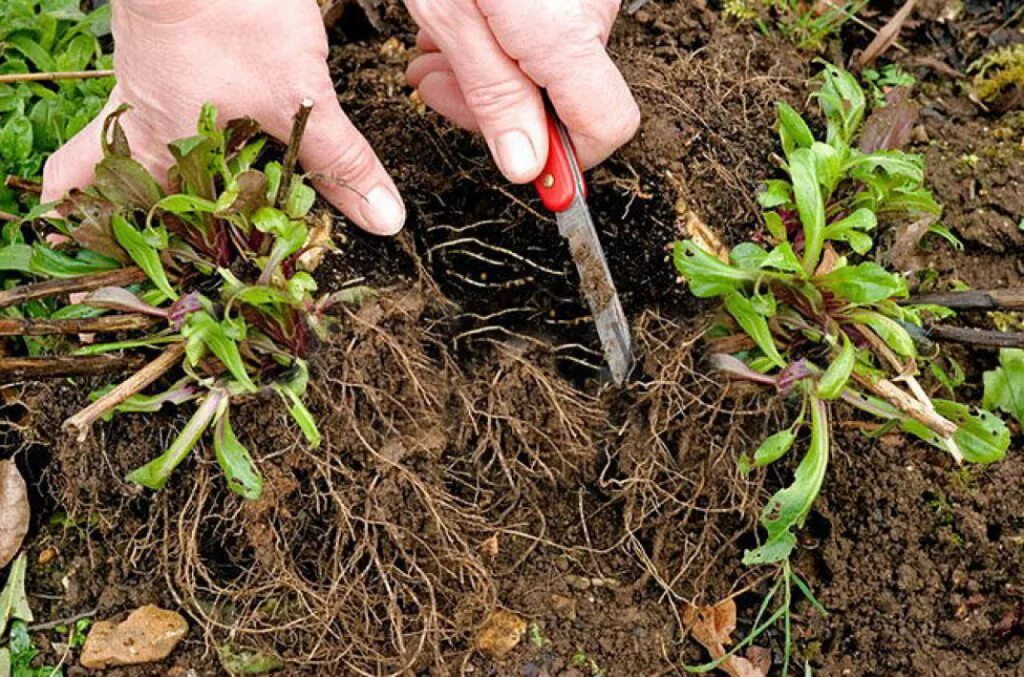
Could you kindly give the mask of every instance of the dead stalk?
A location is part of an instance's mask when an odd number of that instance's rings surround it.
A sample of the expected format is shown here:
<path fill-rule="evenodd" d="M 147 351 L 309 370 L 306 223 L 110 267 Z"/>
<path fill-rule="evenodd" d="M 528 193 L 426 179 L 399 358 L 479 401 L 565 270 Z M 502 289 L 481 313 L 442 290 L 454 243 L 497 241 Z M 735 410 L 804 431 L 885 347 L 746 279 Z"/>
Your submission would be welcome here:
<path fill-rule="evenodd" d="M 21 304 L 33 300 L 66 294 L 91 291 L 110 286 L 122 286 L 139 282 L 146 279 L 145 273 L 137 267 L 130 267 L 107 272 L 65 279 L 61 279 L 23 285 L 0 292 L 0 308 Z"/>
<path fill-rule="evenodd" d="M 27 336 L 72 335 L 87 333 L 103 333 L 149 329 L 161 322 L 158 318 L 137 314 L 126 314 L 94 318 L 49 320 L 51 319 L 42 319 L 0 318 L 0 336 Z"/>
<path fill-rule="evenodd" d="M 290 191 L 295 168 L 297 164 L 302 141 L 314 103 L 311 99 L 304 99 L 300 104 L 299 109 L 294 117 L 289 143 L 282 164 L 282 176 L 275 202 L 280 206 L 287 198 Z"/>
<path fill-rule="evenodd" d="M 37 380 L 51 378 L 62 378 L 103 375 L 137 369 L 145 363 L 141 356 L 117 356 L 101 355 L 97 356 L 0 357 L 0 382 L 7 383 L 22 380 Z"/>
<path fill-rule="evenodd" d="M 897 408 L 905 414 L 918 421 L 944 438 L 949 438 L 957 431 L 958 426 L 939 414 L 919 400 L 907 394 L 892 382 L 886 379 L 873 380 L 869 378 L 855 375 L 857 382 Z"/>
<path fill-rule="evenodd" d="M 169 347 L 158 357 L 89 406 L 66 420 L 63 425 L 63 430 L 77 435 L 77 441 L 82 442 L 86 439 L 92 424 L 108 412 L 154 382 L 170 369 L 179 363 L 185 351 L 185 343 L 177 343 Z"/>
<path fill-rule="evenodd" d="M 98 78 L 111 77 L 116 73 L 112 70 L 93 70 L 91 71 L 42 72 L 40 73 L 16 73 L 0 75 L 0 83 L 32 82 Z"/>

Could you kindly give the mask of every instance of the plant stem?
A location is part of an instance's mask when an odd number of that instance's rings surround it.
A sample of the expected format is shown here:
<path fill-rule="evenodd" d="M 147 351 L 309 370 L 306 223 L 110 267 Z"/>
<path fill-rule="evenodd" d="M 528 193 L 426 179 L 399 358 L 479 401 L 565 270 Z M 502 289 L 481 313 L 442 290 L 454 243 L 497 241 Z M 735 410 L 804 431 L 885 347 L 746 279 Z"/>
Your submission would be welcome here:
<path fill-rule="evenodd" d="M 12 222 L 20 220 L 21 217 L 5 212 L 0 211 L 0 221 Z"/>
<path fill-rule="evenodd" d="M 93 291 L 108 286 L 123 286 L 144 281 L 147 275 L 138 267 L 130 267 L 111 271 L 95 274 L 28 284 L 19 286 L 0 292 L 0 308 L 24 303 L 28 301 L 72 293 Z"/>
<path fill-rule="evenodd" d="M 116 73 L 112 70 L 91 70 L 89 71 L 41 72 L 31 73 L 16 73 L 0 75 L 0 83 L 31 82 L 97 78 L 112 77 Z"/>
<path fill-rule="evenodd" d="M 282 176 L 275 202 L 280 207 L 289 195 L 302 141 L 314 103 L 311 99 L 304 99 L 300 104 L 299 109 L 295 115 L 288 145 L 282 164 Z"/>
<path fill-rule="evenodd" d="M 928 338 L 936 340 L 959 343 L 977 346 L 1003 348 L 1024 348 L 1024 332 L 1005 332 L 973 328 L 938 326 L 931 326 L 928 331 Z"/>
<path fill-rule="evenodd" d="M 951 437 L 958 429 L 957 425 L 937 413 L 930 407 L 906 393 L 892 382 L 886 379 L 875 380 L 869 377 L 854 373 L 853 377 L 856 381 L 879 397 L 893 405 L 901 412 L 925 425 L 943 438 Z"/>
<path fill-rule="evenodd" d="M 84 333 L 105 333 L 148 329 L 158 324 L 160 319 L 139 314 L 125 314 L 94 318 L 72 319 L 36 319 L 0 318 L 0 336 L 27 336 L 72 335 Z"/>
<path fill-rule="evenodd" d="M 76 434 L 78 442 L 83 442 L 94 422 L 132 396 L 151 384 L 173 367 L 179 363 L 185 352 L 184 342 L 171 345 L 161 355 L 97 400 L 81 411 L 66 420 L 62 426 L 65 431 Z"/>
<path fill-rule="evenodd" d="M 0 358 L 0 382 L 7 383 L 19 380 L 31 380 L 51 378 L 62 378 L 100 375 L 137 369 L 144 364 L 144 358 L 140 356 L 104 356 L 61 356 L 39 357 L 8 357 Z"/>
<path fill-rule="evenodd" d="M 918 295 L 900 303 L 903 305 L 930 304 L 943 306 L 948 308 L 965 310 L 974 309 L 995 309 L 1018 310 L 1024 309 L 1024 289 L 996 289 L 992 290 L 974 290 L 958 292 L 938 293 Z"/>
<path fill-rule="evenodd" d="M 39 194 L 42 192 L 42 186 L 40 182 L 12 175 L 8 175 L 4 182 L 5 186 L 24 192 Z"/>

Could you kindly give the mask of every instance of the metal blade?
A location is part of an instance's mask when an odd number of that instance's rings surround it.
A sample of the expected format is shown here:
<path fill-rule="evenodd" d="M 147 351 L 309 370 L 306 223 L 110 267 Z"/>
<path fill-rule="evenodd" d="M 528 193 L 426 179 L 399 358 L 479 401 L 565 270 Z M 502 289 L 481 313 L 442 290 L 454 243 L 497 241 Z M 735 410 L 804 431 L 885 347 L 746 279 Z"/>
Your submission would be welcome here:
<path fill-rule="evenodd" d="M 560 234 L 568 240 L 572 257 L 578 269 L 581 280 L 581 289 L 591 309 L 613 381 L 620 386 L 626 381 L 634 365 L 634 360 L 630 330 L 590 213 L 585 203 L 579 196 L 573 207 L 557 216 Z"/>

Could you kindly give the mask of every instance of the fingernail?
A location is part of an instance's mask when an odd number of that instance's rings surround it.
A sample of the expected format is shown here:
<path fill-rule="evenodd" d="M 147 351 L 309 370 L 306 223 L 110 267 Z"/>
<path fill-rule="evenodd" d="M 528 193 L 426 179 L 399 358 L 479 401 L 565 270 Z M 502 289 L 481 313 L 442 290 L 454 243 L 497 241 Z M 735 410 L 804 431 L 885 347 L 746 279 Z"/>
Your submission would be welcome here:
<path fill-rule="evenodd" d="M 541 170 L 536 152 L 532 143 L 529 138 L 523 131 L 514 130 L 505 133 L 498 137 L 495 146 L 497 161 L 502 172 L 512 181 L 525 183 L 534 179 Z"/>
<path fill-rule="evenodd" d="M 397 233 L 403 228 L 406 218 L 406 211 L 402 202 L 388 186 L 378 185 L 369 191 L 362 202 L 360 208 L 360 213 L 367 228 L 381 235 L 393 235 Z"/>

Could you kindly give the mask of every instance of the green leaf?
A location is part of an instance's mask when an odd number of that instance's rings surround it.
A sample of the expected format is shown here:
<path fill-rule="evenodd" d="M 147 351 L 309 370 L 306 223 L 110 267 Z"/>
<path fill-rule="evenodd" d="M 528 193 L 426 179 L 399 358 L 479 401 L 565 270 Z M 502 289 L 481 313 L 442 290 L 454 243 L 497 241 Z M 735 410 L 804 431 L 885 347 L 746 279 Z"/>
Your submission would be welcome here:
<path fill-rule="evenodd" d="M 743 242 L 732 249 L 728 255 L 733 264 L 740 269 L 754 271 L 759 270 L 768 256 L 768 252 L 760 246 L 751 242 Z"/>
<path fill-rule="evenodd" d="M 872 262 L 866 262 L 855 266 L 843 266 L 819 278 L 820 285 L 834 293 L 842 299 L 855 304 L 870 304 L 897 297 L 908 297 L 907 281 L 901 276 L 887 271 L 881 266 Z"/>
<path fill-rule="evenodd" d="M 851 376 L 856 360 L 856 350 L 853 344 L 844 334 L 842 339 L 843 343 L 839 353 L 819 380 L 817 391 L 817 396 L 824 400 L 836 399 L 840 394 Z"/>
<path fill-rule="evenodd" d="M 26 553 L 21 553 L 11 565 L 7 580 L 3 589 L 0 593 L 0 636 L 11 619 L 18 619 L 32 623 L 33 617 L 25 591 L 25 576 L 27 568 Z"/>
<path fill-rule="evenodd" d="M 315 203 L 316 197 L 316 193 L 313 188 L 305 184 L 300 180 L 294 180 L 286 200 L 285 207 L 285 211 L 291 219 L 302 219 L 307 215 Z"/>
<path fill-rule="evenodd" d="M 872 230 L 877 226 L 877 217 L 870 209 L 860 208 L 842 219 L 827 226 L 825 230 L 825 238 L 829 240 L 846 241 L 856 253 L 864 255 L 870 250 L 873 244 L 871 237 L 864 232 Z"/>
<path fill-rule="evenodd" d="M 256 392 L 258 388 L 249 375 L 239 349 L 238 340 L 244 339 L 244 323 L 236 325 L 228 321 L 219 322 L 206 311 L 192 313 L 182 331 L 188 342 L 187 353 L 193 365 L 201 358 L 203 351 L 197 346 L 200 344 L 211 351 L 229 371 L 237 383 L 249 392 Z"/>
<path fill-rule="evenodd" d="M 998 416 L 982 409 L 973 413 L 968 406 L 947 400 L 933 399 L 933 404 L 937 413 L 958 425 L 958 430 L 953 434 L 953 439 L 964 459 L 970 463 L 989 464 L 1003 459 L 1009 446 L 1011 438 L 1009 430 L 1006 425 Z M 943 450 L 949 450 L 944 441 L 939 435 L 916 420 L 908 419 L 900 421 L 903 430 Z"/>
<path fill-rule="evenodd" d="M 788 234 L 784 223 L 778 213 L 774 212 L 764 212 L 763 216 L 767 230 L 777 241 L 784 242 L 788 239 Z"/>
<path fill-rule="evenodd" d="M 757 197 L 759 203 L 765 210 L 792 203 L 792 186 L 788 181 L 780 180 L 771 180 L 765 181 Z"/>
<path fill-rule="evenodd" d="M 156 204 L 156 208 L 176 214 L 201 213 L 213 213 L 218 210 L 218 206 L 215 202 L 196 196 L 180 194 L 175 194 L 163 198 Z"/>
<path fill-rule="evenodd" d="M 983 376 L 984 382 L 984 393 L 983 404 L 984 408 L 993 411 L 1000 410 L 1014 417 L 1020 424 L 1024 426 L 1024 350 L 1003 348 L 999 353 L 999 360 L 1000 366 L 994 370 L 985 372 Z"/>
<path fill-rule="evenodd" d="M 299 395 L 292 389 L 278 385 L 274 387 L 282 397 L 289 408 L 289 412 L 312 447 L 317 447 L 321 444 L 322 438 L 312 414 L 305 405 Z"/>
<path fill-rule="evenodd" d="M 867 311 L 861 311 L 850 316 L 853 321 L 867 325 L 897 354 L 904 357 L 916 357 L 917 353 L 915 345 L 911 336 L 898 322 L 880 313 Z"/>
<path fill-rule="evenodd" d="M 205 398 L 177 438 L 165 452 L 145 465 L 131 472 L 126 479 L 151 489 L 158 490 L 164 487 L 175 469 L 197 445 L 204 432 L 208 429 L 227 394 L 224 390 L 213 390 Z"/>
<path fill-rule="evenodd" d="M 803 228 L 805 243 L 805 250 L 803 260 L 803 268 L 809 274 L 813 273 L 819 264 L 824 242 L 825 214 L 825 206 L 818 180 L 815 156 L 809 149 L 797 149 L 790 159 L 789 171 L 793 181 L 795 199 Z"/>
<path fill-rule="evenodd" d="M 0 248 L 0 271 L 13 271 L 25 273 L 29 273 L 33 270 L 31 264 L 33 254 L 33 250 L 32 246 L 25 244 L 11 244 Z"/>
<path fill-rule="evenodd" d="M 811 438 L 810 447 L 794 474 L 793 484 L 776 493 L 762 511 L 760 521 L 767 533 L 767 539 L 759 548 L 745 552 L 743 562 L 747 565 L 769 564 L 787 559 L 795 546 L 797 541 L 791 529 L 801 527 L 821 489 L 828 463 L 830 426 L 827 403 L 811 396 Z"/>
<path fill-rule="evenodd" d="M 786 366 L 786 362 L 779 353 L 765 316 L 756 310 L 750 300 L 738 293 L 732 293 L 725 297 L 725 308 L 755 342 L 761 350 L 777 367 L 782 368 Z"/>
<path fill-rule="evenodd" d="M 285 665 L 283 661 L 274 655 L 243 648 L 237 648 L 229 644 L 224 644 L 217 647 L 218 655 L 221 663 L 230 675 L 260 675 L 284 669 Z"/>
<path fill-rule="evenodd" d="M 829 144 L 838 149 L 849 147 L 863 119 L 866 108 L 866 101 L 863 90 L 853 75 L 831 64 L 823 63 L 824 69 L 821 75 L 822 85 L 815 95 L 826 117 L 828 132 L 827 136 Z"/>
<path fill-rule="evenodd" d="M 791 429 L 787 429 L 778 432 L 766 438 L 754 453 L 753 458 L 753 467 L 760 468 L 773 463 L 787 453 L 795 441 L 796 437 L 795 431 Z"/>
<path fill-rule="evenodd" d="M 87 250 L 83 250 L 73 257 L 50 248 L 37 241 L 33 246 L 32 257 L 30 263 L 31 272 L 48 277 L 61 278 L 69 278 L 117 269 L 122 266 L 119 262 Z"/>
<path fill-rule="evenodd" d="M 819 142 L 815 142 L 811 147 L 815 160 L 817 178 L 826 195 L 830 195 L 843 177 L 843 159 L 839 152 L 830 145 Z"/>
<path fill-rule="evenodd" d="M 133 226 L 120 214 L 115 214 L 112 221 L 113 233 L 118 242 L 125 250 L 136 264 L 142 269 L 157 288 L 169 299 L 177 300 L 180 296 L 171 285 L 161 262 L 159 251 L 152 244 L 155 239 L 159 239 L 158 233 L 151 230 L 145 234 L 139 231 Z M 166 234 L 164 238 L 166 243 Z"/>
<path fill-rule="evenodd" d="M 787 242 L 783 242 L 776 246 L 761 263 L 761 268 L 773 268 L 780 271 L 802 274 L 803 269 L 799 260 L 793 251 L 792 246 Z"/>
<path fill-rule="evenodd" d="M 32 124 L 26 117 L 19 115 L 13 115 L 0 130 L 0 158 L 12 164 L 21 163 L 27 160 L 33 151 L 33 144 L 34 134 Z"/>
<path fill-rule="evenodd" d="M 779 132 L 782 145 L 786 156 L 789 157 L 796 148 L 809 148 L 814 142 L 813 134 L 807 124 L 798 112 L 786 103 L 781 101 L 776 103 L 777 114 L 779 123 Z"/>
<path fill-rule="evenodd" d="M 214 431 L 214 445 L 215 455 L 231 490 L 246 499 L 255 501 L 261 496 L 263 487 L 263 478 L 256 466 L 247 448 L 237 438 L 230 423 L 230 413 L 225 400 Z"/>
<path fill-rule="evenodd" d="M 705 298 L 726 295 L 757 279 L 756 273 L 739 269 L 723 262 L 706 252 L 691 240 L 676 243 L 673 257 L 674 263 L 679 273 L 686 278 L 691 292 L 696 296 Z"/>

